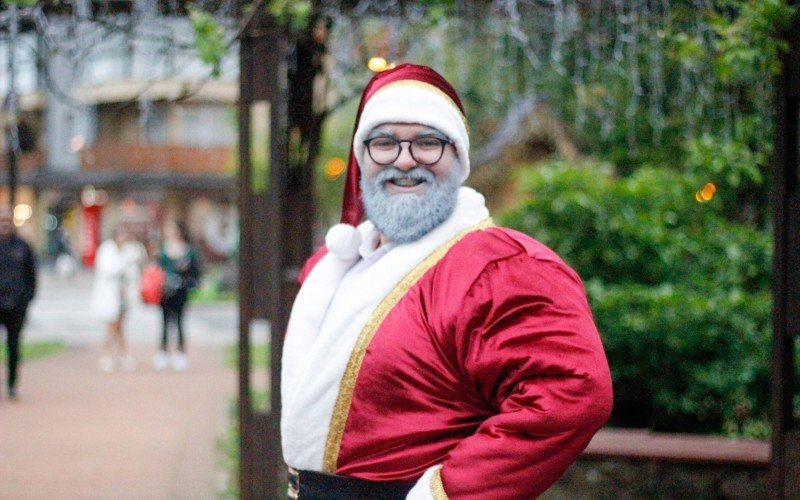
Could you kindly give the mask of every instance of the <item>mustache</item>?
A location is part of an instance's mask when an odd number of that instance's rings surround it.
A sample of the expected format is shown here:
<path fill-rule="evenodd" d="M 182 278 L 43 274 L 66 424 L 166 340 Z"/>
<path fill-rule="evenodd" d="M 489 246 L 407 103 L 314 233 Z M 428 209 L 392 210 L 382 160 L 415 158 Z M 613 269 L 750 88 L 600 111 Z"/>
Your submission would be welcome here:
<path fill-rule="evenodd" d="M 422 180 L 431 183 L 435 182 L 435 175 L 428 169 L 421 167 L 415 167 L 405 171 L 395 167 L 386 167 L 377 174 L 375 178 L 375 182 L 381 184 L 387 181 L 398 179 Z"/>

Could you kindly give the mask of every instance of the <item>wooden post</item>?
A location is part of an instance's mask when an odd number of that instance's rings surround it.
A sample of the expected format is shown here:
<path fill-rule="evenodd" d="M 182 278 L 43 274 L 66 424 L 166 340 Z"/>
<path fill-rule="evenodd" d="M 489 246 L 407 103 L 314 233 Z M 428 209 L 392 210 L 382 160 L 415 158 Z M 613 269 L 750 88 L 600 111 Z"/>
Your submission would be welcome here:
<path fill-rule="evenodd" d="M 800 23 L 796 17 L 786 36 L 790 49 L 782 58 L 782 71 L 776 80 L 776 120 L 774 158 L 775 179 L 773 204 L 775 216 L 774 231 L 773 306 L 773 334 L 771 367 L 772 387 L 772 444 L 771 471 L 772 493 L 775 498 L 795 498 L 800 490 L 800 431 L 793 416 L 792 402 L 795 389 L 794 360 L 794 345 L 800 332 L 800 193 L 798 189 L 798 122 L 800 86 Z M 794 0 L 790 5 L 798 5 Z"/>
<path fill-rule="evenodd" d="M 254 18 L 241 40 L 240 75 L 240 147 L 239 204 L 241 227 L 239 275 L 240 314 L 239 329 L 239 371 L 240 495 L 242 499 L 265 499 L 285 497 L 284 475 L 279 432 L 280 410 L 280 360 L 284 330 L 287 319 L 282 301 L 283 247 L 281 232 L 285 192 L 286 161 L 286 68 L 285 64 L 286 44 L 283 33 L 273 18 L 262 12 Z M 249 355 L 255 327 L 268 324 L 271 352 L 271 363 L 265 372 L 254 372 Z M 269 403 L 263 408 L 256 408 L 253 398 L 253 387 L 267 390 Z M 263 376 L 264 384 L 254 384 L 253 377 Z"/>
<path fill-rule="evenodd" d="M 300 267 L 311 251 L 313 216 L 313 172 L 311 163 L 291 163 L 289 159 L 289 73 L 288 64 L 290 42 L 276 20 L 264 11 L 253 17 L 241 41 L 240 86 L 240 147 L 239 202 L 241 229 L 240 256 L 239 395 L 240 457 L 240 490 L 242 499 L 286 498 L 286 475 L 280 445 L 280 391 L 282 346 L 291 307 L 298 289 L 297 280 Z M 266 372 L 261 373 L 268 395 L 266 408 L 256 408 L 252 397 L 254 384 L 250 353 L 254 330 L 267 331 L 265 319 L 269 324 L 270 362 Z"/>

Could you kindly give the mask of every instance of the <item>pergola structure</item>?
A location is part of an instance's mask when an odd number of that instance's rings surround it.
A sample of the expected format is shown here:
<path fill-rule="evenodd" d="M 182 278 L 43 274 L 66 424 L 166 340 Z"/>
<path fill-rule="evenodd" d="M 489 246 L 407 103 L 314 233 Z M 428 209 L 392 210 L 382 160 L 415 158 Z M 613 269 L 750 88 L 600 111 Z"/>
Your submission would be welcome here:
<path fill-rule="evenodd" d="M 262 16 L 253 21 L 241 39 L 240 101 L 239 106 L 240 140 L 239 204 L 241 234 L 239 272 L 239 366 L 240 498 L 245 499 L 285 498 L 285 492 L 281 492 L 282 455 L 280 451 L 280 372 L 283 337 L 296 285 L 291 278 L 300 263 L 299 259 L 290 260 L 286 242 L 311 234 L 311 228 L 293 222 L 286 210 L 287 200 L 298 193 L 290 192 L 288 180 L 287 124 L 286 43 L 277 24 L 270 16 Z M 270 373 L 256 373 L 251 369 L 250 348 L 256 331 L 269 332 L 270 357 Z M 268 400 L 265 408 L 256 408 L 252 388 L 259 386 L 257 376 L 268 391 Z"/>
<path fill-rule="evenodd" d="M 293 298 L 297 290 L 296 277 L 305 257 L 310 254 L 313 213 L 312 172 L 289 167 L 287 121 L 290 113 L 287 84 L 287 59 L 288 43 L 274 19 L 265 14 L 248 20 L 241 39 L 239 204 L 241 217 L 239 355 L 240 492 L 242 499 L 285 498 L 279 427 L 280 417 L 280 378 L 282 343 Z M 772 425 L 771 492 L 778 498 L 795 498 L 800 488 L 800 430 L 791 410 L 795 391 L 794 348 L 800 334 L 800 181 L 798 177 L 798 121 L 800 90 L 800 27 L 796 21 L 785 36 L 791 47 L 783 59 L 783 70 L 776 81 L 776 136 L 774 154 L 774 204 L 775 230 L 772 383 Z M 271 367 L 263 373 L 252 373 L 250 356 L 251 336 L 269 331 Z M 251 390 L 259 381 L 269 390 L 266 408 L 256 408 Z"/>

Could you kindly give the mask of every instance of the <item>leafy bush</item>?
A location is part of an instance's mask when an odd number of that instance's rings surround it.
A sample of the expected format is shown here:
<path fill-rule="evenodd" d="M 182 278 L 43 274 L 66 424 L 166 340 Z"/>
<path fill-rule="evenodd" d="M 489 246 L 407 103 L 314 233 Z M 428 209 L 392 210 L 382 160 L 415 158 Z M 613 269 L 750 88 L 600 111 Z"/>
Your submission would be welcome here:
<path fill-rule="evenodd" d="M 738 290 L 729 291 L 722 289 L 711 293 L 688 286 L 603 285 L 591 280 L 587 286 L 597 324 L 602 333 L 615 381 L 615 411 L 612 423 L 623 426 L 648 427 L 661 431 L 741 434 L 751 421 L 767 421 L 769 406 L 769 322 L 771 302 L 769 293 L 743 294 Z"/>
<path fill-rule="evenodd" d="M 685 146 L 685 159 L 682 163 L 684 170 L 696 176 L 705 176 L 720 188 L 717 195 L 721 205 L 720 209 L 729 220 L 748 221 L 765 228 L 769 219 L 767 210 L 770 194 L 766 188 L 770 184 L 766 182 L 771 170 L 765 167 L 768 147 L 760 144 L 756 146 L 748 143 L 759 135 L 752 129 L 758 124 L 751 120 L 739 120 L 735 137 L 718 137 L 710 134 L 706 134 L 688 141 Z"/>
<path fill-rule="evenodd" d="M 627 178 L 616 177 L 611 166 L 587 161 L 575 167 L 555 161 L 524 172 L 520 180 L 523 204 L 498 218 L 501 223 L 523 231 L 553 248 L 586 280 L 589 299 L 608 354 L 615 386 L 615 407 L 611 424 L 671 431 L 748 435 L 764 433 L 769 410 L 769 385 L 771 237 L 751 224 L 732 222 L 725 215 L 727 208 L 724 195 L 699 203 L 694 195 L 710 174 L 700 166 L 685 173 L 663 168 L 641 168 Z"/>
<path fill-rule="evenodd" d="M 617 178 L 606 164 L 586 163 L 574 168 L 562 163 L 552 163 L 528 172 L 521 178 L 522 198 L 528 198 L 519 208 L 503 217 L 505 223 L 535 236 L 572 262 L 581 274 L 609 284 L 637 283 L 651 285 L 666 283 L 689 283 L 698 288 L 739 286 L 745 291 L 761 290 L 769 286 L 771 241 L 769 235 L 757 231 L 748 225 L 730 222 L 721 214 L 722 206 L 718 196 L 706 203 L 698 203 L 694 195 L 706 180 L 702 175 L 682 174 L 666 169 L 642 168 L 628 178 Z"/>

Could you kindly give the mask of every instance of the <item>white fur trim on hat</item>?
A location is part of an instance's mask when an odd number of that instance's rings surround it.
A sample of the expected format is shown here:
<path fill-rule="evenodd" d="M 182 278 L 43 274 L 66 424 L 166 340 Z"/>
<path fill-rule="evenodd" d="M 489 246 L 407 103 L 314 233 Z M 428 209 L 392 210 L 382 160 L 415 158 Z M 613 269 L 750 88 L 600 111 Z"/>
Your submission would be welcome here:
<path fill-rule="evenodd" d="M 356 227 L 348 224 L 339 223 L 330 228 L 325 237 L 325 244 L 329 251 L 336 257 L 341 260 L 349 260 L 354 259 L 359 256 L 359 249 L 362 241 L 360 233 Z"/>
<path fill-rule="evenodd" d="M 385 123 L 409 123 L 420 124 L 432 127 L 440 131 L 453 141 L 462 170 L 461 181 L 465 181 L 470 172 L 469 149 L 469 139 L 464 117 L 453 101 L 443 92 L 435 86 L 416 80 L 394 82 L 380 89 L 370 98 L 364 106 L 354 138 L 353 146 L 356 160 L 362 165 L 365 148 L 363 142 L 374 128 Z"/>

